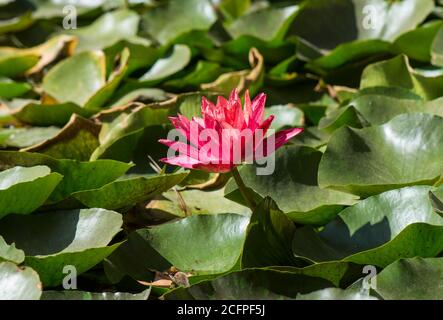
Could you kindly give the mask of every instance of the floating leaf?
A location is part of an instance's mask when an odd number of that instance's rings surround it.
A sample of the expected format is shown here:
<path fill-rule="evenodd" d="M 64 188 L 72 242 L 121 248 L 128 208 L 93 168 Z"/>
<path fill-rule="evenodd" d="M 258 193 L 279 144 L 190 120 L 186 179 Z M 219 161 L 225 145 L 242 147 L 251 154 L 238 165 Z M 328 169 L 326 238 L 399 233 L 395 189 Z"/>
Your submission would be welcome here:
<path fill-rule="evenodd" d="M 427 114 L 404 114 L 396 117 L 384 125 L 358 129 L 344 127 L 336 131 L 329 141 L 328 146 L 319 166 L 319 186 L 351 192 L 363 196 L 371 195 L 403 186 L 418 184 L 431 184 L 437 181 L 442 173 L 441 161 L 443 153 L 441 146 L 443 139 L 443 118 L 438 117 Z"/>
<path fill-rule="evenodd" d="M 0 260 L 1 262 L 6 261 L 12 262 L 16 264 L 21 264 L 25 259 L 25 255 L 23 251 L 19 249 L 16 248 L 14 242 L 10 245 L 8 245 L 5 241 L 1 235 L 0 238 Z"/>
<path fill-rule="evenodd" d="M 81 162 L 74 160 L 58 160 L 42 154 L 34 153 L 20 152 L 0 151 L 0 169 L 6 169 L 17 166 L 29 167 L 43 165 L 50 167 L 52 171 L 63 175 L 63 180 L 60 182 L 52 193 L 49 200 L 51 202 L 57 202 L 63 200 L 73 193 L 85 190 L 89 190 L 99 188 L 113 181 L 122 176 L 125 172 L 131 168 L 130 164 L 123 163 L 111 160 L 100 160 L 88 162 Z"/>
<path fill-rule="evenodd" d="M 171 0 L 168 3 L 147 11 L 143 16 L 143 28 L 153 37 L 162 44 L 169 43 L 181 35 L 194 30 L 208 30 L 211 25 L 216 21 L 216 14 L 209 0 L 190 0 L 186 1 L 176 0 Z"/>
<path fill-rule="evenodd" d="M 0 146 L 7 147 L 22 148 L 29 147 L 33 145 L 41 143 L 49 139 L 51 139 L 56 135 L 57 135 L 60 129 L 55 127 L 40 127 L 42 128 L 34 127 L 29 128 L 16 128 L 0 129 Z"/>
<path fill-rule="evenodd" d="M 173 46 L 173 52 L 168 56 L 164 58 L 160 59 L 153 65 L 149 71 L 142 76 L 139 80 L 146 84 L 153 85 L 176 73 L 186 67 L 189 63 L 191 59 L 191 51 L 189 47 L 185 45 L 178 45 Z"/>
<path fill-rule="evenodd" d="M 73 115 L 67 125 L 54 137 L 37 145 L 22 150 L 24 151 L 33 152 L 37 152 L 48 155 L 54 158 L 65 159 L 73 159 L 83 161 L 88 159 L 99 144 L 98 137 L 101 126 L 76 115 Z"/>
<path fill-rule="evenodd" d="M 98 189 L 86 190 L 71 194 L 71 196 L 77 200 L 82 204 L 90 208 L 97 207 L 109 209 L 120 209 L 132 206 L 162 193 L 168 190 L 182 181 L 187 176 L 188 172 L 171 174 L 133 177 L 123 178 L 105 185 Z"/>
<path fill-rule="evenodd" d="M 9 99 L 22 96 L 23 95 L 27 92 L 31 90 L 32 87 L 28 84 L 23 82 L 15 82 L 10 79 L 0 77 L 0 98 L 7 99 Z"/>
<path fill-rule="evenodd" d="M 220 214 L 216 215 L 198 215 L 146 229 L 139 229 L 130 235 L 128 241 L 112 254 L 108 259 L 110 263 L 124 274 L 128 274 L 138 280 L 150 279 L 152 270 L 164 271 L 172 265 L 181 271 L 196 274 L 216 274 L 228 271 L 235 266 L 241 254 L 246 231 L 249 221 L 249 217 L 233 214 Z M 175 241 L 166 241 L 172 237 Z"/>
<path fill-rule="evenodd" d="M 262 269 L 249 269 L 228 274 L 215 279 L 198 283 L 188 288 L 178 288 L 166 294 L 164 298 L 168 300 L 268 300 L 275 300 L 294 299 L 299 293 L 308 293 L 329 287 L 333 287 L 329 281 L 319 278 L 285 272 Z"/>
<path fill-rule="evenodd" d="M 289 7 L 276 8 L 270 7 L 262 10 L 254 11 L 239 18 L 227 26 L 227 30 L 234 39 L 244 35 L 254 36 L 255 37 L 267 41 L 276 41 L 282 39 L 292 19 L 297 11 L 297 6 L 287 6 Z"/>
<path fill-rule="evenodd" d="M 42 293 L 42 290 L 39 276 L 35 271 L 30 268 L 26 268 L 22 269 L 9 262 L 0 262 L 0 300 L 39 300 Z"/>
<path fill-rule="evenodd" d="M 439 284 L 442 280 L 443 270 L 443 258 L 429 258 L 425 259 L 417 257 L 409 259 L 401 259 L 388 266 L 376 277 L 377 281 L 377 286 L 375 290 L 383 299 L 392 300 L 441 300 L 443 297 L 443 291 Z"/>
<path fill-rule="evenodd" d="M 91 50 L 101 50 L 109 47 L 121 40 L 135 38 L 137 33 L 138 26 L 140 19 L 136 13 L 130 10 L 118 10 L 103 15 L 90 25 L 72 31 L 68 31 L 68 35 L 73 35 L 77 37 L 79 42 L 76 51 L 79 52 Z"/>
<path fill-rule="evenodd" d="M 78 275 L 85 272 L 101 261 L 115 250 L 120 244 L 107 246 L 117 232 L 119 232 L 122 225 L 122 218 L 120 214 L 102 209 L 85 209 L 70 211 L 45 213 L 38 215 L 21 216 L 13 215 L 0 221 L 0 232 L 8 242 L 15 242 L 18 248 L 22 249 L 26 255 L 25 264 L 30 266 L 38 272 L 44 285 L 49 287 L 59 285 L 66 276 L 65 266 L 73 266 Z M 21 225 L 19 229 L 14 226 Z"/>
<path fill-rule="evenodd" d="M 62 179 L 61 175 L 57 173 L 51 173 L 51 170 L 45 166 L 38 166 L 27 168 L 18 166 L 13 168 L 0 172 L 0 218 L 10 214 L 29 214 L 44 204 L 52 192 Z"/>
<path fill-rule="evenodd" d="M 268 158 L 267 169 L 256 166 L 248 165 L 241 169 L 240 173 L 247 186 L 253 190 L 261 197 L 269 196 L 275 201 L 279 209 L 283 211 L 290 219 L 296 222 L 304 224 L 322 224 L 329 221 L 347 205 L 351 205 L 355 203 L 357 198 L 347 194 L 327 189 L 322 189 L 318 186 L 317 179 L 318 166 L 322 157 L 322 153 L 316 150 L 305 147 L 293 146 L 295 147 L 283 147 L 275 152 L 275 163 L 273 164 Z M 229 194 L 237 189 L 232 179 L 226 190 L 228 198 L 238 201 L 242 201 L 238 194 Z M 272 173 L 267 175 L 265 169 Z M 261 172 L 261 175 L 256 174 Z"/>
<path fill-rule="evenodd" d="M 44 291 L 42 295 L 41 300 L 112 300 L 110 301 L 119 300 L 148 300 L 151 291 L 152 290 L 148 289 L 140 293 L 135 294 L 118 292 L 105 292 L 101 293 L 80 291 L 75 291 L 71 290 L 67 291 Z"/>
<path fill-rule="evenodd" d="M 341 212 L 338 218 L 325 226 L 323 231 L 316 233 L 311 227 L 306 227 L 296 230 L 293 242 L 293 249 L 296 255 L 308 258 L 313 261 L 329 261 L 342 260 L 362 264 L 369 264 L 384 267 L 398 259 L 418 256 L 425 257 L 434 257 L 443 249 L 443 237 L 441 232 L 443 224 L 443 220 L 433 209 L 429 196 L 430 187 L 424 186 L 416 186 L 390 191 L 368 198 Z"/>
<path fill-rule="evenodd" d="M 412 69 L 406 56 L 399 56 L 388 60 L 373 64 L 367 67 L 364 71 L 362 75 L 360 87 L 362 89 L 373 87 L 388 86 L 398 87 L 408 89 L 428 100 L 435 99 L 443 95 L 443 86 L 442 84 L 443 74 L 438 73 L 429 75 L 424 74 Z"/>

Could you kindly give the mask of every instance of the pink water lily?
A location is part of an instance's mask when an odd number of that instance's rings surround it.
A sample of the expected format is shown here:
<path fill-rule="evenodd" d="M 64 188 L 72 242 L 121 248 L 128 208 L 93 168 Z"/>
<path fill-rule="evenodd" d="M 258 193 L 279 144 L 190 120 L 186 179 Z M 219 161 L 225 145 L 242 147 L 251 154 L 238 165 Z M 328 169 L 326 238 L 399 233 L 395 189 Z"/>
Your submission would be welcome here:
<path fill-rule="evenodd" d="M 233 90 L 228 101 L 224 97 L 219 96 L 215 105 L 203 96 L 201 106 L 202 118 L 194 117 L 190 120 L 180 114 L 176 117 L 170 117 L 171 122 L 181 135 L 186 138 L 186 141 L 175 141 L 171 139 L 162 139 L 158 141 L 165 145 L 178 154 L 160 160 L 166 163 L 190 169 L 197 169 L 210 172 L 229 172 L 236 166 L 248 159 L 254 161 L 268 156 L 295 136 L 302 132 L 303 128 L 294 128 L 281 131 L 266 137 L 274 117 L 273 114 L 264 120 L 264 114 L 266 95 L 262 92 L 251 102 L 248 90 L 245 94 L 244 109 L 237 90 Z"/>

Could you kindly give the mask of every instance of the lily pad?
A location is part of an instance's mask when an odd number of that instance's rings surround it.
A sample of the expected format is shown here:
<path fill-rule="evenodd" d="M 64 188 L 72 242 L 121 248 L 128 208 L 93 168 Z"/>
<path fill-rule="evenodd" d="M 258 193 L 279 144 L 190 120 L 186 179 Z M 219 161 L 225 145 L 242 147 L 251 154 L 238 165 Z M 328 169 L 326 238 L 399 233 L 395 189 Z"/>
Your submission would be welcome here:
<path fill-rule="evenodd" d="M 107 48 L 124 39 L 129 39 L 136 36 L 140 19 L 138 15 L 134 11 L 128 10 L 118 10 L 103 15 L 90 25 L 72 31 L 68 31 L 67 34 L 77 36 L 79 42 L 75 52 L 79 52 L 91 50 L 101 50 Z"/>
<path fill-rule="evenodd" d="M 262 269 L 249 269 L 228 274 L 215 279 L 198 283 L 188 288 L 178 288 L 164 295 L 164 298 L 168 300 L 270 300 L 278 300 L 295 299 L 298 294 L 308 293 L 333 286 L 329 281 L 320 278 L 278 271 Z"/>
<path fill-rule="evenodd" d="M 434 211 L 429 196 L 430 187 L 424 186 L 416 186 L 389 191 L 366 199 L 340 213 L 339 217 L 325 226 L 323 231 L 316 233 L 311 227 L 306 227 L 296 230 L 293 242 L 293 249 L 295 254 L 309 259 L 313 261 L 331 261 L 340 260 L 363 264 L 369 264 L 384 267 L 398 259 L 418 256 L 425 257 L 433 257 L 440 253 L 443 247 L 443 238 L 441 232 L 443 224 L 443 219 Z"/>
<path fill-rule="evenodd" d="M 78 192 L 71 194 L 71 197 L 76 199 L 82 204 L 89 208 L 98 207 L 112 210 L 126 208 L 145 201 L 170 189 L 174 186 L 178 184 L 187 176 L 187 172 L 180 173 L 149 176 L 143 176 L 123 178 L 105 185 L 98 189 L 87 190 Z"/>
<path fill-rule="evenodd" d="M 29 214 L 41 206 L 48 199 L 50 195 L 62 179 L 61 175 L 57 173 L 51 173 L 50 167 L 42 166 L 38 166 L 27 168 L 18 166 L 13 168 L 0 172 L 0 218 L 10 214 Z M 18 199 L 23 199 L 23 195 L 26 197 L 26 201 Z"/>
<path fill-rule="evenodd" d="M 8 245 L 1 235 L 0 238 L 0 262 L 7 261 L 12 262 L 16 264 L 21 264 L 25 259 L 25 255 L 23 251 L 19 249 L 16 248 L 14 242 L 10 245 Z"/>
<path fill-rule="evenodd" d="M 262 198 L 268 196 L 272 198 L 276 203 L 279 209 L 283 211 L 290 219 L 298 223 L 307 224 L 323 224 L 334 218 L 345 206 L 354 204 L 358 198 L 345 193 L 327 189 L 323 189 L 318 186 L 317 175 L 319 164 L 323 154 L 319 151 L 307 147 L 293 146 L 289 147 L 285 146 L 275 152 L 275 158 L 274 171 L 269 175 L 257 175 L 259 167 L 251 165 L 245 166 L 239 171 L 246 184 L 250 188 L 258 195 Z M 226 189 L 226 196 L 230 199 L 242 202 L 242 198 L 238 193 L 235 183 L 231 180 Z"/>
<path fill-rule="evenodd" d="M 42 293 L 42 289 L 39 276 L 35 271 L 28 267 L 21 269 L 14 264 L 9 262 L 0 262 L 0 300 L 39 300 Z"/>
<path fill-rule="evenodd" d="M 216 13 L 210 1 L 206 0 L 190 0 L 186 1 L 176 0 L 172 0 L 167 3 L 147 11 L 142 18 L 143 29 L 159 42 L 163 44 L 169 43 L 181 35 L 194 30 L 208 30 L 212 24 L 216 21 Z"/>
<path fill-rule="evenodd" d="M 358 129 L 344 127 L 336 131 L 329 141 L 328 146 L 319 166 L 318 180 L 321 188 L 326 187 L 349 192 L 363 196 L 367 196 L 404 186 L 420 184 L 432 184 L 438 180 L 441 174 L 443 149 L 440 147 L 443 140 L 443 118 L 426 114 L 401 114 L 384 125 Z"/>
<path fill-rule="evenodd" d="M 165 271 L 172 265 L 181 271 L 196 274 L 217 274 L 228 271 L 234 267 L 241 255 L 247 227 L 250 219 L 244 216 L 233 214 L 219 214 L 217 215 L 198 215 L 146 229 L 139 229 L 130 235 L 128 241 L 124 244 L 109 257 L 108 261 L 123 274 L 128 274 L 138 280 L 150 279 L 152 270 Z"/>
<path fill-rule="evenodd" d="M 142 292 L 134 294 L 130 293 L 122 292 L 105 292 L 101 293 L 95 292 L 89 292 L 72 290 L 68 291 L 44 291 L 42 295 L 41 300 L 108 300 L 112 301 L 117 300 L 148 300 L 151 291 L 152 290 L 148 289 Z"/>
<path fill-rule="evenodd" d="M 428 100 L 436 99 L 443 95 L 443 86 L 442 84 L 443 74 L 438 73 L 429 75 L 421 73 L 411 67 L 407 56 L 402 55 L 386 61 L 379 62 L 371 65 L 366 68 L 362 75 L 360 87 L 362 89 L 373 87 L 388 86 L 403 88 L 410 90 Z"/>
<path fill-rule="evenodd" d="M 119 244 L 107 246 L 115 235 L 119 232 L 122 225 L 122 216 L 115 212 L 102 209 L 85 209 L 69 211 L 44 213 L 39 215 L 22 216 L 14 215 L 0 221 L 0 232 L 7 241 L 16 243 L 17 247 L 23 250 L 26 255 L 25 264 L 30 266 L 38 272 L 44 285 L 49 287 L 61 284 L 67 274 L 64 270 L 65 266 L 73 266 L 78 274 L 85 272 L 100 262 L 117 248 Z M 16 229 L 15 225 L 22 225 L 20 229 Z"/>
<path fill-rule="evenodd" d="M 48 155 L 54 158 L 65 159 L 71 159 L 83 161 L 88 160 L 91 155 L 98 146 L 99 144 L 98 137 L 101 126 L 76 115 L 73 115 L 65 127 L 60 130 L 57 135 L 39 144 L 23 149 L 23 151 L 32 152 L 37 152 Z"/>
<path fill-rule="evenodd" d="M 439 284 L 442 280 L 443 270 L 443 258 L 428 258 L 424 259 L 418 257 L 409 259 L 401 259 L 386 267 L 377 277 L 377 283 L 376 292 L 383 298 L 387 300 L 441 300 L 443 297 L 443 291 Z"/>
<path fill-rule="evenodd" d="M 188 65 L 191 59 L 191 51 L 189 47 L 185 45 L 178 44 L 174 46 L 170 55 L 164 58 L 157 60 L 155 64 L 151 68 L 148 72 L 143 75 L 139 80 L 143 82 L 146 85 L 154 85 L 159 82 L 183 69 Z"/>
<path fill-rule="evenodd" d="M 42 154 L 24 152 L 0 151 L 0 169 L 8 169 L 16 166 L 31 167 L 41 165 L 50 167 L 52 172 L 60 173 L 64 178 L 50 195 L 49 202 L 58 202 L 66 198 L 73 193 L 85 190 L 97 189 L 107 184 L 112 182 L 123 175 L 126 171 L 130 169 L 132 165 L 111 160 L 100 160 L 88 162 L 82 162 L 68 159 L 58 160 Z"/>

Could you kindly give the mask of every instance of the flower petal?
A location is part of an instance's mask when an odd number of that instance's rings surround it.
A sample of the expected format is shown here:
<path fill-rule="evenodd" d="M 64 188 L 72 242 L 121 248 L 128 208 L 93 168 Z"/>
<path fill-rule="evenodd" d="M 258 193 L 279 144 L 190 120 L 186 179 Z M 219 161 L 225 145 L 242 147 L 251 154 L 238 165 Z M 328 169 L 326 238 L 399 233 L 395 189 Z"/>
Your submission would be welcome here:
<path fill-rule="evenodd" d="M 193 146 L 187 144 L 180 141 L 173 141 L 165 139 L 161 139 L 157 141 L 170 148 L 175 151 L 179 151 L 180 155 L 184 155 L 188 156 L 197 160 L 199 159 L 199 153 L 198 149 Z"/>
<path fill-rule="evenodd" d="M 284 130 L 278 132 L 267 138 L 262 141 L 262 144 L 257 146 L 256 151 L 259 147 L 263 147 L 263 156 L 258 157 L 258 158 L 265 157 L 273 153 L 274 152 L 286 143 L 291 139 L 297 135 L 303 132 L 305 130 L 302 128 L 294 128 L 290 129 Z M 274 141 L 273 146 L 270 146 L 270 148 L 268 151 L 268 145 L 270 141 Z"/>
<path fill-rule="evenodd" d="M 252 103 L 252 115 L 251 120 L 249 124 L 249 128 L 254 129 L 255 129 L 262 123 L 264 114 L 264 110 L 266 101 L 266 94 L 262 93 L 254 99 Z"/>

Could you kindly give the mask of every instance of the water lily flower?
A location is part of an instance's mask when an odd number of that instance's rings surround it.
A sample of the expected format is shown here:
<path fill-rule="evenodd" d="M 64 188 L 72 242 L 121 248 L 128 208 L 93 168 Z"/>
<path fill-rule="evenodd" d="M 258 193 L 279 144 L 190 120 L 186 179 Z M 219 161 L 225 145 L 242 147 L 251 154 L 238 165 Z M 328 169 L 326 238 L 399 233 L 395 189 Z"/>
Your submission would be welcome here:
<path fill-rule="evenodd" d="M 239 176 L 236 167 L 243 163 L 251 163 L 267 157 L 294 137 L 302 132 L 303 128 L 293 128 L 270 134 L 270 127 L 274 118 L 273 114 L 264 120 L 264 112 L 266 100 L 266 95 L 262 92 L 252 102 L 247 90 L 245 94 L 244 109 L 239 96 L 238 92 L 235 88 L 227 101 L 224 97 L 219 96 L 215 105 L 203 96 L 201 108 L 202 118 L 194 117 L 190 120 L 180 114 L 176 117 L 169 118 L 179 134 L 173 134 L 166 139 L 159 140 L 159 142 L 169 147 L 172 154 L 168 153 L 168 157 L 161 159 L 162 162 L 190 169 L 198 169 L 203 171 L 220 173 L 225 172 L 232 172 L 236 181 Z M 178 141 L 174 140 L 178 137 Z"/>

